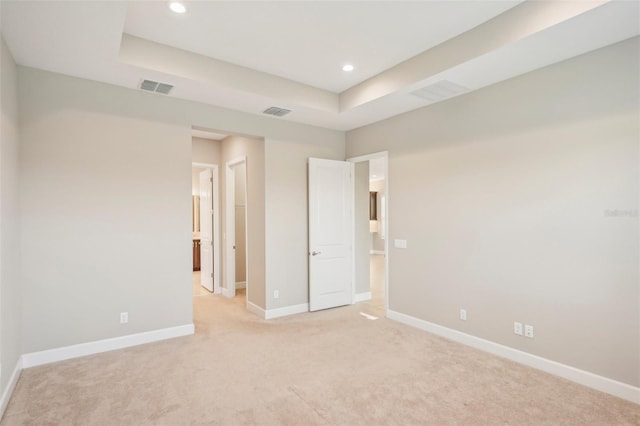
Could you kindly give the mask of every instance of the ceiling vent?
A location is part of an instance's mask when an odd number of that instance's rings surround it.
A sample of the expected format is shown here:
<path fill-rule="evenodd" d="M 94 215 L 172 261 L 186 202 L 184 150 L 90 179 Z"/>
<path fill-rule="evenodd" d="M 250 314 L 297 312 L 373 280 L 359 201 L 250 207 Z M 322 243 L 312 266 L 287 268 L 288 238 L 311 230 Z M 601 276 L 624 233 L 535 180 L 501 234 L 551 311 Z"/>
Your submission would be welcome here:
<path fill-rule="evenodd" d="M 447 80 L 443 80 L 428 86 L 411 92 L 411 95 L 421 98 L 431 103 L 441 101 L 458 95 L 468 91 L 469 89 L 467 88 Z"/>
<path fill-rule="evenodd" d="M 145 79 L 141 81 L 140 89 L 147 91 L 164 94 L 169 94 L 174 87 L 173 85 Z"/>
<path fill-rule="evenodd" d="M 270 107 L 263 111 L 264 115 L 265 114 L 281 117 L 291 112 L 292 111 L 287 109 L 276 107 Z"/>

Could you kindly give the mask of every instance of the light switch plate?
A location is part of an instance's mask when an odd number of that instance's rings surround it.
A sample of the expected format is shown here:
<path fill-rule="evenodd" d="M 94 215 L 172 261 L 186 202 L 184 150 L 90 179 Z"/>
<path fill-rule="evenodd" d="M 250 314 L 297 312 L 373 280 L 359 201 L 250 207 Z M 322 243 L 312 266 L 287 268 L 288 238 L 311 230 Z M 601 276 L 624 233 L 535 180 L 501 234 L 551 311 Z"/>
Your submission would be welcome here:
<path fill-rule="evenodd" d="M 394 247 L 397 248 L 402 249 L 406 249 L 407 247 L 407 240 L 397 239 L 395 239 L 394 242 Z"/>

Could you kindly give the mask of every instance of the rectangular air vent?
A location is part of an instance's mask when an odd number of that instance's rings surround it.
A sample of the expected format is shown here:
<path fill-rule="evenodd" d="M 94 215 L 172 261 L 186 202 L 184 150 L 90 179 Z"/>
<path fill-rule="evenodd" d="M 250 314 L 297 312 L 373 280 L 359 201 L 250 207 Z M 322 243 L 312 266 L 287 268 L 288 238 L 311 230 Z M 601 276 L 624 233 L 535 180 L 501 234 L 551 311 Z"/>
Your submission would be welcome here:
<path fill-rule="evenodd" d="M 159 82 L 145 79 L 141 81 L 140 89 L 147 91 L 164 94 L 169 94 L 171 90 L 172 90 L 174 86 L 169 84 Z"/>
<path fill-rule="evenodd" d="M 446 80 L 441 81 L 411 92 L 411 95 L 421 98 L 430 102 L 431 103 L 441 101 L 458 95 L 468 91 L 468 88 Z"/>
<path fill-rule="evenodd" d="M 263 111 L 264 114 L 272 115 L 276 116 L 281 117 L 291 112 L 292 111 L 287 109 L 276 107 L 271 107 Z"/>

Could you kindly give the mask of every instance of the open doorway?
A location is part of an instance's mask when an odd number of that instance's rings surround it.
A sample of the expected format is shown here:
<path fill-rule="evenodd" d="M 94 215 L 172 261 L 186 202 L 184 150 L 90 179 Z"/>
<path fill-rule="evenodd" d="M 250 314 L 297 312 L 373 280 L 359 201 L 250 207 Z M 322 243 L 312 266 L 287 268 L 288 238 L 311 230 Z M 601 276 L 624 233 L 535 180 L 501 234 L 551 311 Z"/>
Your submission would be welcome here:
<path fill-rule="evenodd" d="M 192 248 L 193 270 L 193 295 L 195 296 L 213 293 L 221 293 L 220 278 L 220 268 L 219 231 L 218 168 L 216 164 L 192 163 Z"/>
<path fill-rule="evenodd" d="M 377 311 L 381 311 L 386 313 L 386 287 L 385 289 L 386 250 L 386 157 L 381 157 L 369 160 L 369 198 L 370 202 L 369 231 L 371 241 L 370 245 L 369 258 L 370 275 L 369 277 L 372 307 Z"/>
<path fill-rule="evenodd" d="M 249 300 L 248 260 L 247 251 L 247 176 L 246 157 L 240 157 L 226 163 L 225 176 L 225 201 L 226 227 L 225 231 L 226 239 L 225 249 L 226 265 L 226 280 L 223 294 L 227 297 L 235 297 L 244 293 L 245 301 Z"/>
<path fill-rule="evenodd" d="M 216 131 L 192 128 L 192 141 L 191 145 L 192 157 L 192 251 L 192 261 L 193 265 L 192 284 L 193 296 L 201 296 L 222 293 L 221 243 L 220 220 L 221 216 L 219 192 L 220 188 L 219 172 L 221 141 L 228 135 Z"/>
<path fill-rule="evenodd" d="M 354 224 L 354 278 L 355 284 L 353 298 L 354 302 L 365 302 L 369 312 L 375 315 L 387 315 L 389 296 L 388 285 L 388 243 L 387 239 L 388 215 L 388 187 L 387 170 L 388 156 L 386 152 L 381 152 L 353 158 L 347 160 L 354 163 L 355 178 L 354 183 L 354 209 L 355 213 Z"/>

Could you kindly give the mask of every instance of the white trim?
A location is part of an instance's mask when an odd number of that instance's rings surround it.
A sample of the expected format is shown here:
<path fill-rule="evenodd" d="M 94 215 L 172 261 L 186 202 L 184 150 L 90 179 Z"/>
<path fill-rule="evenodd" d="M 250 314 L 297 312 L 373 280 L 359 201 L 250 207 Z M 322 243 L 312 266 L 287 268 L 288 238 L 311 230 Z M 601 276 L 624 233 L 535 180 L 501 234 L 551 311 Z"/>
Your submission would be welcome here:
<path fill-rule="evenodd" d="M 293 305 L 285 307 L 273 309 L 265 310 L 251 302 L 247 302 L 246 306 L 248 311 L 266 320 L 287 316 L 302 313 L 309 312 L 309 304 L 307 303 L 297 305 Z"/>
<path fill-rule="evenodd" d="M 232 160 L 226 162 L 227 167 L 228 167 L 232 168 L 241 164 L 246 161 L 247 157 L 245 154 L 244 156 L 240 156 L 235 158 Z"/>
<path fill-rule="evenodd" d="M 401 313 L 390 310 L 386 313 L 388 318 L 402 323 L 471 347 L 529 366 L 574 382 L 621 398 L 640 405 L 640 388 L 633 386 L 586 371 L 506 346 L 439 325 Z"/>
<path fill-rule="evenodd" d="M 389 253 L 389 225 L 390 221 L 389 214 L 389 192 L 389 155 L 388 151 L 381 151 L 379 152 L 348 158 L 347 161 L 354 163 L 372 160 L 382 158 L 384 159 L 384 181 L 386 202 L 384 206 L 384 233 L 385 237 L 384 242 L 384 250 L 383 254 Z M 389 306 L 390 284 L 389 279 L 390 273 L 389 256 L 385 254 L 384 265 L 384 279 L 385 295 L 384 299 L 385 311 L 385 317 L 389 311 Z M 352 294 L 352 299 L 355 304 L 355 287 Z M 353 229 L 353 237 L 355 242 L 355 232 Z M 351 262 L 355 262 L 355 258 L 354 255 Z M 355 263 L 352 265 L 355 272 Z"/>
<path fill-rule="evenodd" d="M 382 250 L 370 250 L 370 254 L 375 255 L 383 255 L 386 253 Z"/>
<path fill-rule="evenodd" d="M 388 156 L 388 151 L 381 151 L 373 153 L 349 158 L 346 161 L 352 162 L 357 163 L 355 162 L 360 162 L 378 159 L 381 158 L 387 158 Z M 385 175 L 386 177 L 386 172 Z"/>
<path fill-rule="evenodd" d="M 14 369 L 5 389 L 2 394 L 2 398 L 0 400 L 0 420 L 1 420 L 8 404 L 14 391 L 21 373 L 23 366 L 22 356 L 17 361 Z"/>
<path fill-rule="evenodd" d="M 237 291 L 238 288 L 239 289 L 245 289 L 246 287 L 246 281 L 242 281 L 240 282 L 236 282 L 235 286 Z"/>
<path fill-rule="evenodd" d="M 194 334 L 194 324 L 187 324 L 185 325 L 162 329 L 95 341 L 68 346 L 44 351 L 30 353 L 22 355 L 22 367 L 27 368 L 74 358 L 110 351 L 143 344 Z"/>
<path fill-rule="evenodd" d="M 209 163 L 192 162 L 192 170 L 194 167 L 203 168 L 207 168 L 212 170 L 212 175 L 213 183 L 212 187 L 213 191 L 212 195 L 213 199 L 213 258 L 214 288 L 214 294 L 222 294 L 220 267 L 220 216 L 219 179 L 219 168 L 217 164 Z"/>
<path fill-rule="evenodd" d="M 245 297 L 248 305 L 250 287 L 248 283 L 250 247 L 248 243 L 249 231 L 248 223 L 249 211 L 249 198 L 248 165 L 247 156 L 245 155 L 226 162 L 225 171 L 225 201 L 226 205 L 225 226 L 226 236 L 225 249 L 226 263 L 225 283 L 222 292 L 223 295 L 230 298 L 235 297 L 236 293 L 235 282 L 235 251 L 233 247 L 236 243 L 235 238 L 235 176 L 234 167 L 245 164 L 245 245 L 246 249 L 245 258 L 245 265 L 246 277 L 245 286 L 246 290 Z"/>
<path fill-rule="evenodd" d="M 309 311 L 309 303 L 302 303 L 304 304 L 293 305 L 285 307 L 273 309 L 270 309 L 265 312 L 265 319 L 270 319 L 292 315 L 307 312 Z"/>
<path fill-rule="evenodd" d="M 246 308 L 248 311 L 259 316 L 260 318 L 265 319 L 265 314 L 266 316 L 265 310 L 251 302 L 247 301 Z"/>
<path fill-rule="evenodd" d="M 219 166 L 216 164 L 212 163 L 208 163 L 192 162 L 192 169 L 193 167 L 202 168 L 209 168 L 211 169 L 216 168 Z"/>
<path fill-rule="evenodd" d="M 371 300 L 372 296 L 371 292 L 364 292 L 362 293 L 356 293 L 355 296 L 355 303 Z"/>

